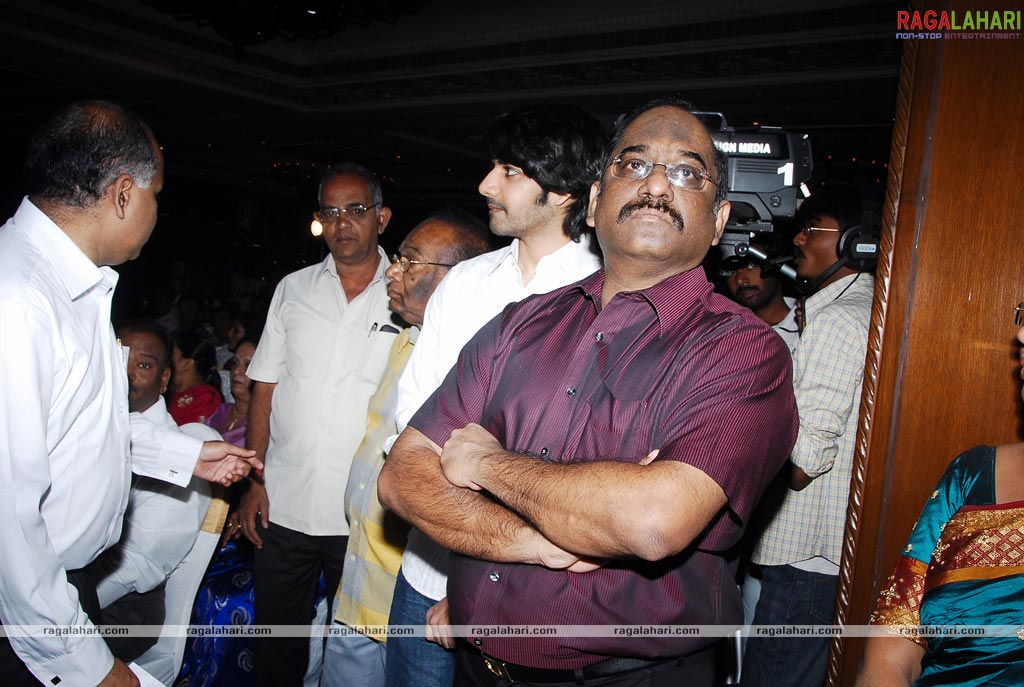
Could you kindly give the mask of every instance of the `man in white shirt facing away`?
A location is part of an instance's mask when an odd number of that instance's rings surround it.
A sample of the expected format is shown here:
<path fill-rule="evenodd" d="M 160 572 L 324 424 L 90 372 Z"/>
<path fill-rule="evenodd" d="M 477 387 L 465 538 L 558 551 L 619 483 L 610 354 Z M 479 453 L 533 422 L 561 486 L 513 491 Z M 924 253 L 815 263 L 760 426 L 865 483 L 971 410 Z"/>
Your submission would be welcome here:
<path fill-rule="evenodd" d="M 501 115 L 485 133 L 484 144 L 493 165 L 478 189 L 486 199 L 492 233 L 513 238 L 511 245 L 453 266 L 429 300 L 420 337 L 400 380 L 397 416 L 399 431 L 446 377 L 464 344 L 508 304 L 573 283 L 595 272 L 601 264 L 585 222 L 590 186 L 600 175 L 607 136 L 597 119 L 586 110 L 572 105 L 545 104 L 522 107 Z M 443 623 L 448 614 L 443 599 L 446 593 L 448 553 L 415 528 L 410 533 L 395 591 L 389 625 Z M 388 639 L 388 660 L 385 668 L 388 687 L 447 687 L 453 681 L 454 659 L 448 651 L 419 637 Z"/>
<path fill-rule="evenodd" d="M 201 442 L 138 417 L 129 419 L 125 354 L 115 339 L 109 317 L 117 273 L 108 267 L 136 258 L 156 225 L 158 195 L 163 183 L 163 157 L 153 135 L 141 119 L 113 103 L 93 102 L 74 103 L 54 115 L 29 142 L 25 168 L 27 197 L 0 232 L 0 477 L 0 617 L 8 636 L 0 642 L 0 685 L 138 685 L 138 680 L 126 665 L 113 657 L 100 636 L 87 633 L 92 624 L 86 612 L 100 610 L 87 565 L 119 539 L 132 472 L 185 486 L 193 475 L 227 484 L 247 474 L 253 453 L 222 442 Z M 64 631 L 41 637 L 17 631 L 28 626 L 56 626 Z"/>

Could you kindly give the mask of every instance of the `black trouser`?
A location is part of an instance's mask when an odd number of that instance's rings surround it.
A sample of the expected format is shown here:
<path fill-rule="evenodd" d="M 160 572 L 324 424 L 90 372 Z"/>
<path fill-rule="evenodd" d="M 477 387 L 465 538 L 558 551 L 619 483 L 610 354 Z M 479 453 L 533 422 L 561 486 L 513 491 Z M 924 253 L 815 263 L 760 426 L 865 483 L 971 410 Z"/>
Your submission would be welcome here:
<path fill-rule="evenodd" d="M 545 679 L 544 674 L 532 674 L 534 669 L 526 669 L 532 673 L 517 681 L 515 666 L 508 666 L 509 679 L 498 676 L 488 668 L 479 651 L 460 641 L 456 658 L 455 687 L 511 687 L 515 685 L 549 687 L 712 687 L 715 683 L 715 646 L 710 647 L 690 655 L 673 659 L 652 661 L 650 665 L 633 668 L 612 674 L 587 677 L 580 672 L 575 676 L 564 679 Z M 549 671 L 555 674 L 568 671 Z"/>
<path fill-rule="evenodd" d="M 143 636 L 105 637 L 108 647 L 115 656 L 126 663 L 134 661 L 156 644 L 159 639 L 159 626 L 163 625 L 166 617 L 165 600 L 165 584 L 161 585 L 146 593 L 131 592 L 121 597 L 102 609 L 102 621 L 106 625 L 131 626 L 129 625 L 150 626 L 154 631 L 152 636 Z"/>
<path fill-rule="evenodd" d="M 33 675 L 17 655 L 6 636 L 0 638 L 0 684 L 4 687 L 38 687 L 41 683 Z M 79 600 L 80 605 L 94 623 L 101 617 L 95 584 L 88 568 L 66 572 L 68 582 L 78 590 Z"/>
<path fill-rule="evenodd" d="M 260 531 L 264 546 L 255 550 L 254 607 L 254 620 L 257 625 L 310 625 L 315 615 L 314 605 L 317 585 L 322 571 L 324 576 L 328 603 L 332 603 L 340 581 L 347 543 L 347 536 L 311 536 L 271 523 L 268 529 Z M 299 687 L 308 667 L 310 642 L 308 637 L 273 637 L 253 640 L 253 673 L 256 687 Z"/>

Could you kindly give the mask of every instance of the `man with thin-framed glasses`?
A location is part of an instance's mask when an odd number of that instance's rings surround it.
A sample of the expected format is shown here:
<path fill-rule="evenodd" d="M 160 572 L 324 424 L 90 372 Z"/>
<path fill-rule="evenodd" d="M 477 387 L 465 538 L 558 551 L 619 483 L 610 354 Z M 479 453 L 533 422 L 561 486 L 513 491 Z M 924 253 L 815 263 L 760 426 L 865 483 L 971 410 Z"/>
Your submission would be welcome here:
<path fill-rule="evenodd" d="M 380 505 L 374 486 L 385 459 L 385 447 L 397 432 L 395 417 L 399 377 L 417 342 L 427 302 L 442 278 L 457 264 L 487 251 L 490 246 L 483 224 L 467 212 L 447 209 L 436 212 L 420 223 L 405 237 L 387 270 L 389 305 L 398 320 L 391 323 L 400 330 L 392 346 L 384 375 L 369 404 L 365 436 L 355 454 L 343 498 L 350 531 L 343 574 L 335 605 L 334 630 L 327 639 L 321 687 L 346 687 L 355 683 L 363 687 L 384 687 L 388 648 L 392 643 L 378 629 L 387 624 L 395 582 L 409 525 Z"/>
<path fill-rule="evenodd" d="M 257 624 L 308 626 L 314 617 L 314 601 L 318 580 L 323 572 L 327 598 L 333 600 L 341 575 L 349 530 L 341 501 L 353 456 L 365 432 L 368 401 L 378 385 L 398 330 L 390 325 L 386 271 L 391 263 L 377 243 L 392 215 L 384 205 L 379 180 L 368 170 L 352 163 L 333 167 L 322 179 L 314 218 L 321 223 L 329 255 L 321 262 L 288 275 L 277 285 L 268 313 L 266 326 L 247 373 L 254 382 L 246 442 L 267 463 L 263 480 L 252 479 L 234 517 L 255 546 L 254 619 Z M 300 686 L 309 660 L 308 637 L 276 637 L 254 640 L 254 683 L 271 687 Z"/>
<path fill-rule="evenodd" d="M 813 291 L 804 303 L 805 327 L 794 352 L 794 389 L 800 413 L 799 436 L 774 497 L 764 501 L 780 505 L 772 512 L 750 557 L 761 577 L 761 592 L 753 619 L 753 625 L 811 625 L 832 623 L 854 451 L 874 284 L 872 275 L 874 250 L 877 246 L 877 201 L 866 192 L 851 185 L 833 185 L 813 193 L 800 207 L 796 216 L 801 229 L 794 238 L 795 269 Z M 825 678 L 829 638 L 774 638 L 752 637 L 747 642 L 741 676 L 743 687 L 791 687 L 822 684 Z"/>
<path fill-rule="evenodd" d="M 791 358 L 782 339 L 751 312 L 714 291 L 701 262 L 724 231 L 730 208 L 723 189 L 725 161 L 706 128 L 681 101 L 657 101 L 622 119 L 591 189 L 587 217 L 604 253 L 604 268 L 578 282 L 509 306 L 466 343 L 452 372 L 415 415 L 394 446 L 378 482 L 381 501 L 456 553 L 449 562 L 448 596 L 451 619 L 457 625 L 523 628 L 500 636 L 471 633 L 458 646 L 456 685 L 532 684 L 673 687 L 715 685 L 714 638 L 675 633 L 666 626 L 738 624 L 742 618 L 734 552 L 755 502 L 786 458 L 796 433 L 796 410 L 790 382 Z M 638 625 L 658 627 L 643 636 L 628 636 Z M 546 636 L 530 630 L 551 625 L 559 631 Z"/>

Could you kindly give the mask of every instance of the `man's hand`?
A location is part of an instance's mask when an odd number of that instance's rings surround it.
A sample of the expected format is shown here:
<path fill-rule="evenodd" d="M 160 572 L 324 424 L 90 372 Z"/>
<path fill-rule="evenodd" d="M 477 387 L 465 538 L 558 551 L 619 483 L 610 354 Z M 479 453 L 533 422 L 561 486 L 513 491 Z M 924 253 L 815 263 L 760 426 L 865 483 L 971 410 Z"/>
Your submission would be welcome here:
<path fill-rule="evenodd" d="M 242 496 L 237 511 L 228 519 L 240 525 L 242 533 L 258 548 L 262 548 L 262 539 L 258 532 L 259 525 L 265 530 L 269 525 L 269 503 L 265 486 L 251 481 L 248 491 Z"/>
<path fill-rule="evenodd" d="M 194 470 L 195 476 L 217 483 L 229 486 L 246 476 L 252 468 L 263 468 L 262 462 L 255 458 L 255 451 L 243 449 L 225 441 L 208 441 L 204 443 Z"/>
<path fill-rule="evenodd" d="M 454 431 L 444 446 L 440 457 L 441 467 L 446 478 L 454 485 L 479 491 L 483 488 L 476 481 L 477 472 L 481 461 L 488 455 L 505 451 L 494 436 L 480 425 L 472 423 L 465 427 Z"/>
<path fill-rule="evenodd" d="M 140 687 L 140 683 L 138 678 L 125 663 L 115 657 L 113 667 L 96 687 Z"/>
<path fill-rule="evenodd" d="M 450 651 L 456 648 L 456 640 L 452 635 L 448 601 L 446 597 L 427 610 L 426 616 L 425 637 L 426 641 L 435 643 Z"/>
<path fill-rule="evenodd" d="M 553 544 L 538 532 L 534 542 L 534 560 L 523 561 L 527 563 L 535 563 L 554 570 L 565 570 L 569 572 L 580 573 L 590 572 L 603 566 L 606 561 L 601 559 L 590 559 L 582 558 Z"/>

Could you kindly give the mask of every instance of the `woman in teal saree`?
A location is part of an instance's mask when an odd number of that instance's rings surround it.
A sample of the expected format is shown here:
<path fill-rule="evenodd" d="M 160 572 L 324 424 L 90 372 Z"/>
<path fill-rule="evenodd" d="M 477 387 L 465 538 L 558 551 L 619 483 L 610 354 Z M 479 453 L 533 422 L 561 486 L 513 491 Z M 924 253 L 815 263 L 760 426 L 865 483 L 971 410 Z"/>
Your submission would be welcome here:
<path fill-rule="evenodd" d="M 881 591 L 871 622 L 900 637 L 870 637 L 857 687 L 892 685 L 937 686 L 1024 685 L 1024 443 L 997 447 L 981 446 L 968 450 L 952 461 L 927 501 L 893 573 Z M 989 626 L 983 636 L 965 636 L 962 626 Z M 1020 632 L 995 634 L 992 626 L 1016 626 Z M 934 631 L 932 636 L 914 636 L 916 630 Z M 1024 328 L 1017 335 L 1024 345 Z"/>

